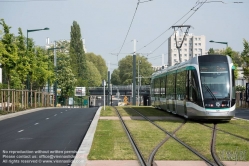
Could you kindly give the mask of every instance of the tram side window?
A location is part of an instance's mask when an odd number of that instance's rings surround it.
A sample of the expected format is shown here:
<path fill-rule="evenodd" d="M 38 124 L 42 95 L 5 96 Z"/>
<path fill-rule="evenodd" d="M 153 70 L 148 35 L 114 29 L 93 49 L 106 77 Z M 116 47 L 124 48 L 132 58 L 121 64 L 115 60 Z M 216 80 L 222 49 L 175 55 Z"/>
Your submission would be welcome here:
<path fill-rule="evenodd" d="M 151 85 L 151 96 L 154 97 L 154 87 L 155 89 L 154 84 L 154 80 L 152 80 Z"/>
<path fill-rule="evenodd" d="M 155 80 L 155 97 L 160 97 L 160 80 L 161 79 L 157 78 Z"/>
<path fill-rule="evenodd" d="M 162 99 L 163 98 L 165 98 L 165 77 L 161 77 L 163 78 L 160 78 L 160 87 L 161 91 L 160 91 Z"/>
<path fill-rule="evenodd" d="M 172 93 L 174 93 L 173 86 L 174 77 L 171 73 L 170 75 L 167 75 L 166 90 L 167 94 L 166 92 L 166 98 L 168 99 L 172 99 Z"/>
<path fill-rule="evenodd" d="M 190 101 L 194 102 L 200 105 L 201 101 L 201 99 L 199 87 L 198 79 L 196 70 L 191 70 L 189 73 L 189 97 Z"/>
<path fill-rule="evenodd" d="M 177 99 L 180 100 L 184 100 L 186 96 L 186 71 L 181 71 L 183 72 L 179 72 L 177 75 L 177 79 L 176 77 L 177 80 L 176 89 L 177 87 L 176 91 L 177 95 Z"/>

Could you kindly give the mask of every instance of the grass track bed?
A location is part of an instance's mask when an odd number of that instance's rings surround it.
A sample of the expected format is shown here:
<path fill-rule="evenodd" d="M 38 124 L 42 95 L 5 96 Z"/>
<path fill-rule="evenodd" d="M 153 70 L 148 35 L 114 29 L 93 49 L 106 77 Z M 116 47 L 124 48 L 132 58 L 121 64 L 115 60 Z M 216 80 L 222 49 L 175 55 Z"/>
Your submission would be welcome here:
<path fill-rule="evenodd" d="M 110 106 L 106 106 L 104 111 L 104 107 L 103 106 L 101 112 L 100 116 L 117 116 L 116 112 L 114 108 Z"/>
<path fill-rule="evenodd" d="M 217 132 L 216 145 L 216 150 L 217 154 L 221 160 L 226 161 L 249 161 L 249 142 L 235 137 L 219 131 Z"/>
<path fill-rule="evenodd" d="M 148 160 L 150 154 L 156 145 L 157 146 L 166 136 L 166 134 L 160 130 L 158 129 L 153 125 L 146 121 L 132 120 L 133 121 L 127 120 L 125 122 L 135 141 L 146 160 Z"/>
<path fill-rule="evenodd" d="M 89 160 L 135 160 L 137 159 L 135 154 L 126 135 L 120 122 L 121 121 L 107 120 L 99 120 L 96 131 L 94 137 L 93 143 L 89 154 L 88 157 Z"/>
<path fill-rule="evenodd" d="M 212 130 L 202 125 L 196 123 L 190 122 L 189 122 L 185 124 L 176 134 L 177 137 L 190 146 L 198 151 L 209 160 L 212 160 L 212 157 L 210 151 L 210 145 L 212 133 Z"/>

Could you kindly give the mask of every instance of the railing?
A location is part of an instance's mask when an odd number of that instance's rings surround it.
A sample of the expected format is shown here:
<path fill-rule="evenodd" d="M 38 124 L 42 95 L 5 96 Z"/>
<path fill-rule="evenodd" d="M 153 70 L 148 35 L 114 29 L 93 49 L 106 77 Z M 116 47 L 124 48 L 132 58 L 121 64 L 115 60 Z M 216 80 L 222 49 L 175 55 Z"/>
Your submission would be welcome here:
<path fill-rule="evenodd" d="M 112 85 L 110 88 L 114 90 L 114 89 L 123 90 L 132 90 L 132 86 L 130 85 Z M 141 85 L 143 86 L 139 86 L 139 89 L 144 90 L 149 90 L 150 89 L 150 85 Z M 103 90 L 103 87 L 89 87 L 89 90 Z M 137 87 L 136 85 L 136 89 L 138 89 L 138 85 Z M 108 89 L 108 87 L 104 88 L 107 89 Z"/>
<path fill-rule="evenodd" d="M 53 106 L 53 95 L 46 93 L 48 92 L 31 91 L 25 90 L 5 89 L 1 89 L 0 92 L 0 110 L 3 111 L 11 112 L 15 112 L 28 109 L 30 108 L 45 107 L 49 107 Z"/>

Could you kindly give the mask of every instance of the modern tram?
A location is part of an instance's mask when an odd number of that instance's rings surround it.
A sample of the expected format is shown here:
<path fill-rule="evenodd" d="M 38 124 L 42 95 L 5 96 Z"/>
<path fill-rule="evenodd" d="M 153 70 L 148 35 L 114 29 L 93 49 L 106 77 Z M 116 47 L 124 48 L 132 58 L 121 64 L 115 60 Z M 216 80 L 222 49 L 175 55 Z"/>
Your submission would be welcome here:
<path fill-rule="evenodd" d="M 226 55 L 204 55 L 202 56 L 195 57 L 189 60 L 161 70 L 153 73 L 151 80 L 151 102 L 154 107 L 191 119 L 206 119 L 229 120 L 235 116 L 235 84 L 234 73 L 235 67 L 230 57 Z"/>

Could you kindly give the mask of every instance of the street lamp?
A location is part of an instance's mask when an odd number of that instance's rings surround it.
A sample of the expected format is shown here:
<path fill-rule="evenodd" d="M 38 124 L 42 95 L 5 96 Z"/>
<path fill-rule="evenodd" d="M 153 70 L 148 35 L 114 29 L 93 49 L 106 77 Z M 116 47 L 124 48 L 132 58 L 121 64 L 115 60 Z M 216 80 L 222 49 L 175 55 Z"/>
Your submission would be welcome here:
<path fill-rule="evenodd" d="M 64 47 L 65 46 L 57 47 L 56 46 L 56 40 L 54 43 L 54 48 L 49 48 L 48 51 L 50 50 L 54 50 L 54 61 L 55 73 L 55 77 L 57 73 L 57 63 L 56 50 L 59 49 L 63 49 Z M 55 99 L 54 103 L 54 107 L 58 106 L 57 105 L 57 81 L 55 78 L 54 87 L 54 99 Z M 48 82 L 48 92 L 49 90 L 49 86 L 50 86 Z"/>
<path fill-rule="evenodd" d="M 228 42 L 217 42 L 212 40 L 208 41 L 214 43 L 226 44 L 226 47 L 228 47 Z"/>
<path fill-rule="evenodd" d="M 49 28 L 45 27 L 47 28 L 41 29 L 37 29 L 27 30 L 27 43 L 26 56 L 28 56 L 28 33 L 31 32 L 39 31 L 44 30 L 49 30 Z M 28 73 L 27 80 L 27 88 L 29 91 L 29 75 Z M 32 96 L 28 95 L 28 100 L 31 105 L 30 101 L 30 97 Z"/>

